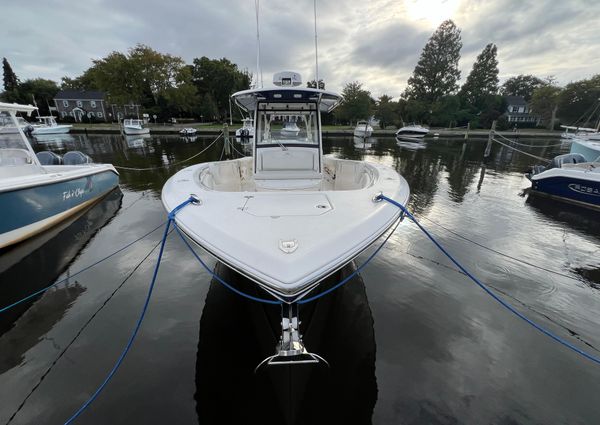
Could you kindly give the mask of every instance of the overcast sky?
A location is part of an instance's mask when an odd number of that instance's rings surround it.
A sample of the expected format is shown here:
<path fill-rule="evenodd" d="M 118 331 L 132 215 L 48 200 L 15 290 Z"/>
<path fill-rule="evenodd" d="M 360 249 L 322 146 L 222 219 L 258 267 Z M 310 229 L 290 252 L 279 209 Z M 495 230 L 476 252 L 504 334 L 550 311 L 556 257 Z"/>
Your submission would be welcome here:
<path fill-rule="evenodd" d="M 318 0 L 319 73 L 331 90 L 340 91 L 345 83 L 359 81 L 376 96 L 386 93 L 396 98 L 401 94 L 427 40 L 441 21 L 451 18 L 462 30 L 461 84 L 465 79 L 475 58 L 487 43 L 497 43 L 501 81 L 522 73 L 556 77 L 561 84 L 600 73 L 600 0 L 370 0 Z M 168 2 L 164 0 L 30 0 L 23 2 L 3 2 L 0 11 L 0 55 L 7 58 L 20 79 L 40 77 L 59 81 L 62 76 L 76 77 L 91 65 L 91 60 L 103 57 L 112 51 L 124 51 L 137 43 L 146 44 L 161 52 L 180 56 L 189 63 L 195 57 L 228 58 L 243 69 L 256 70 L 256 41 L 255 4 L 254 0 L 180 0 Z M 302 74 L 304 81 L 315 78 L 313 0 L 260 0 L 261 63 L 265 82 L 278 70 L 295 70 Z"/>

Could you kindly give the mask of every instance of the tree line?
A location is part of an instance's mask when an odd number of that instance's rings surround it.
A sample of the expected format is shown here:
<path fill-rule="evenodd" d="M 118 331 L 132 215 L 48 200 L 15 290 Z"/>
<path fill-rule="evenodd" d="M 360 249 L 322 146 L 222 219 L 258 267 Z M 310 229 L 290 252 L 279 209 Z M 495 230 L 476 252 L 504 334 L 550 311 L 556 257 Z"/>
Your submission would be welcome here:
<path fill-rule="evenodd" d="M 12 69 L 6 58 L 3 59 L 4 92 L 0 93 L 0 99 L 5 101 L 29 104 L 35 99 L 42 114 L 47 114 L 55 96 L 61 89 L 104 91 L 108 104 L 125 105 L 138 104 L 144 112 L 158 116 L 159 120 L 166 120 L 175 117 L 189 117 L 200 118 L 206 121 L 219 121 L 230 115 L 229 97 L 233 92 L 249 88 L 251 79 L 250 73 L 245 70 L 240 70 L 236 64 L 225 58 L 211 59 L 204 57 L 193 59 L 192 64 L 186 64 L 182 58 L 168 54 L 162 54 L 145 45 L 139 44 L 124 53 L 115 51 L 100 59 L 91 61 L 93 65 L 76 78 L 63 77 L 60 83 L 50 80 L 38 78 L 20 81 Z M 239 111 L 232 109 L 233 113 L 239 115 Z"/>
<path fill-rule="evenodd" d="M 461 30 L 449 19 L 438 27 L 426 44 L 403 93 L 397 101 L 385 93 L 375 100 L 369 91 L 358 81 L 347 83 L 342 90 L 343 102 L 330 116 L 324 117 L 324 122 L 352 124 L 359 120 L 375 116 L 382 127 L 403 125 L 410 122 L 422 123 L 437 127 L 455 127 L 470 124 L 472 128 L 489 128 L 493 120 L 498 120 L 499 128 L 509 127 L 504 115 L 507 106 L 504 96 L 523 96 L 545 127 L 556 127 L 559 122 L 584 126 L 594 125 L 585 122 L 586 112 L 596 105 L 600 96 L 600 74 L 560 87 L 553 77 L 540 78 L 533 75 L 520 75 L 508 79 L 500 86 L 496 44 L 487 44 L 477 57 L 464 83 L 459 85 L 461 73 L 458 67 L 462 47 Z M 229 116 L 231 93 L 249 88 L 252 75 L 227 59 L 195 58 L 189 65 L 180 57 L 160 53 L 145 45 L 139 44 L 125 52 L 113 52 L 101 59 L 91 61 L 93 65 L 76 78 L 63 77 L 60 83 L 40 78 L 19 81 L 5 57 L 3 61 L 4 90 L 0 95 L 0 99 L 9 102 L 32 103 L 34 96 L 42 114 L 48 114 L 55 95 L 61 89 L 96 90 L 104 92 L 108 97 L 108 102 L 119 105 L 136 104 L 145 112 L 165 120 L 174 117 L 192 117 L 210 121 L 220 121 Z M 325 89 L 324 80 L 306 82 L 308 87 Z M 240 111 L 233 107 L 234 117 L 241 118 Z"/>
<path fill-rule="evenodd" d="M 357 81 L 346 84 L 343 90 L 344 101 L 334 113 L 337 122 L 349 124 L 373 116 L 379 120 L 382 127 L 393 126 L 398 127 L 410 122 L 424 123 L 436 127 L 455 127 L 470 124 L 472 128 L 489 128 L 494 120 L 498 120 L 498 129 L 508 128 L 509 124 L 503 115 L 508 107 L 504 96 L 521 96 L 528 102 L 533 114 L 540 116 L 540 125 L 554 129 L 561 123 L 589 126 L 597 123 L 586 122 L 586 112 L 592 110 L 600 98 L 600 74 L 560 87 L 553 77 L 540 78 L 533 75 L 520 75 L 510 78 L 499 87 L 497 49 L 494 43 L 486 45 L 476 59 L 463 85 L 459 87 L 461 73 L 458 67 L 462 45 L 461 31 L 450 19 L 440 25 L 425 45 L 404 92 L 397 101 L 385 94 L 376 99 Z"/>

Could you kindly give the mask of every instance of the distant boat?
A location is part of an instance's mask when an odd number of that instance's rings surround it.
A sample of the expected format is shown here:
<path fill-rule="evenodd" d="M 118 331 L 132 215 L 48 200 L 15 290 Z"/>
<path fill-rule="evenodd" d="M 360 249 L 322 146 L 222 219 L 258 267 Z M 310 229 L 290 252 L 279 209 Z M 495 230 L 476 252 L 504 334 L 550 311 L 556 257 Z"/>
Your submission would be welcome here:
<path fill-rule="evenodd" d="M 300 129 L 295 121 L 285 121 L 283 125 L 283 127 L 280 131 L 281 135 L 293 136 L 297 136 L 299 134 L 300 130 Z"/>
<path fill-rule="evenodd" d="M 66 124 L 58 124 L 53 116 L 42 116 L 38 117 L 40 124 L 33 125 L 33 128 L 31 132 L 32 135 L 63 134 L 68 133 L 72 127 L 72 125 Z"/>
<path fill-rule="evenodd" d="M 253 138 L 254 136 L 254 126 L 253 119 L 251 118 L 244 118 L 242 121 L 242 127 L 236 130 L 236 134 L 235 132 L 236 137 L 241 138 Z"/>
<path fill-rule="evenodd" d="M 373 131 L 373 127 L 366 121 L 359 121 L 354 129 L 354 133 L 353 131 L 354 136 L 359 137 L 369 137 L 372 135 Z"/>
<path fill-rule="evenodd" d="M 600 141 L 600 132 L 598 128 L 589 128 L 573 126 L 569 126 L 561 125 L 561 129 L 562 128 L 566 130 L 561 134 L 561 138 L 566 139 L 574 139 L 589 140 Z"/>
<path fill-rule="evenodd" d="M 0 103 L 0 114 L 13 120 L 13 128 L 5 127 L 0 139 L 0 209 L 2 216 L 0 223 L 0 248 L 18 243 L 55 225 L 97 201 L 118 186 L 118 173 L 111 164 L 93 164 L 90 158 L 78 151 L 68 152 L 62 157 L 48 151 L 41 152 L 36 155 L 26 137 L 17 127 L 16 112 L 32 113 L 36 107 L 14 104 Z"/>
<path fill-rule="evenodd" d="M 429 133 L 429 129 L 421 126 L 421 125 L 412 124 L 412 125 L 402 127 L 395 133 L 396 137 L 409 138 L 422 138 Z"/>
<path fill-rule="evenodd" d="M 149 134 L 151 130 L 147 127 L 145 127 L 143 120 L 137 119 L 125 119 L 123 122 L 123 130 L 125 134 L 130 135 L 134 135 Z"/>
<path fill-rule="evenodd" d="M 180 133 L 178 134 L 185 136 L 191 136 L 196 134 L 197 132 L 198 131 L 194 128 L 184 128 L 178 132 Z"/>

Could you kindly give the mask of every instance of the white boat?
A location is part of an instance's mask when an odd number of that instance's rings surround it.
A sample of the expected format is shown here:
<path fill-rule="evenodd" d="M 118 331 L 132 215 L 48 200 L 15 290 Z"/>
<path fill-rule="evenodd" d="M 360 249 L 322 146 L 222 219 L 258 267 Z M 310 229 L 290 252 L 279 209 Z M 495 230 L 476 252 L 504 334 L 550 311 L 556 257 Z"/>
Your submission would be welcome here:
<path fill-rule="evenodd" d="M 118 185 L 118 173 L 111 164 L 93 164 L 87 156 L 78 151 L 68 152 L 62 157 L 47 151 L 36 154 L 16 121 L 16 112 L 32 113 L 36 107 L 14 104 L 0 103 L 0 115 L 12 117 L 14 125 L 11 132 L 6 128 L 0 135 L 0 209 L 2 216 L 0 223 L 0 248 L 15 244 L 47 229 L 95 202 L 107 194 Z"/>
<path fill-rule="evenodd" d="M 359 137 L 369 137 L 372 135 L 373 131 L 373 127 L 366 121 L 359 121 L 354 129 L 353 134 L 354 136 Z"/>
<path fill-rule="evenodd" d="M 409 138 L 416 139 L 425 137 L 429 133 L 429 129 L 424 127 L 420 125 L 412 124 L 413 125 L 404 126 L 395 132 L 396 137 Z"/>
<path fill-rule="evenodd" d="M 291 121 L 292 117 L 290 116 L 288 120 L 283 121 L 283 126 L 280 130 L 280 134 L 285 137 L 292 136 L 297 136 L 301 130 L 300 129 L 295 121 Z"/>
<path fill-rule="evenodd" d="M 274 76 L 274 87 L 247 90 L 235 93 L 233 97 L 239 107 L 254 115 L 255 137 L 251 156 L 228 161 L 197 164 L 179 171 L 167 181 L 162 190 L 162 202 L 169 212 L 193 195 L 199 201 L 180 210 L 175 217 L 176 224 L 192 241 L 206 250 L 220 261 L 249 279 L 273 297 L 283 301 L 284 323 L 297 320 L 297 302 L 317 287 L 322 280 L 350 262 L 399 222 L 399 210 L 390 204 L 376 201 L 377 194 L 382 193 L 405 204 L 409 196 L 409 185 L 394 169 L 383 164 L 341 159 L 323 155 L 320 114 L 335 109 L 342 97 L 329 91 L 295 86 L 290 82 L 301 82 L 299 74 L 279 73 Z M 281 341 L 290 341 L 301 350 L 280 348 L 278 357 L 306 353 L 298 336 L 298 330 L 284 327 Z M 277 129 L 282 117 L 295 119 L 301 126 L 296 137 L 283 136 Z"/>
<path fill-rule="evenodd" d="M 196 134 L 197 132 L 198 131 L 194 128 L 184 128 L 178 132 L 182 135 L 185 136 L 192 136 Z"/>
<path fill-rule="evenodd" d="M 591 140 L 600 141 L 600 132 L 598 128 L 591 128 L 572 126 L 561 125 L 561 129 L 562 128 L 566 130 L 561 134 L 561 138 L 566 139 L 570 139 Z"/>
<path fill-rule="evenodd" d="M 235 134 L 237 138 L 253 138 L 254 136 L 254 123 L 252 118 L 244 118 L 242 121 L 242 127 L 236 130 Z"/>
<path fill-rule="evenodd" d="M 123 130 L 126 135 L 134 135 L 149 134 L 151 130 L 147 127 L 146 127 L 143 120 L 137 119 L 125 119 L 123 122 Z"/>
<path fill-rule="evenodd" d="M 72 125 L 66 124 L 58 124 L 53 116 L 42 116 L 38 117 L 40 124 L 33 125 L 33 129 L 31 132 L 32 135 L 63 134 L 68 133 L 72 127 Z"/>

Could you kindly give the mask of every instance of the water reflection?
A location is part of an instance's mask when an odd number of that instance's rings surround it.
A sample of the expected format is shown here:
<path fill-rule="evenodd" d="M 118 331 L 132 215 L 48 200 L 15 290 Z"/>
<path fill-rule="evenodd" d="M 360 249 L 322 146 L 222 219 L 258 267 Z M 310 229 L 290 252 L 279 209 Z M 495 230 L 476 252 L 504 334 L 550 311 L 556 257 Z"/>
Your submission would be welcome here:
<path fill-rule="evenodd" d="M 45 232 L 0 252 L 0 298 L 3 307 L 43 288 L 55 281 L 69 266 L 97 231 L 107 224 L 120 208 L 122 196 L 121 190 L 116 189 L 92 207 L 77 214 Z M 42 295 L 18 305 L 0 315 L 0 336 L 15 326 L 19 318 L 41 298 L 47 297 Z M 60 297 L 61 291 L 65 293 L 65 303 L 53 303 L 57 311 L 52 321 L 58 321 L 70 303 L 71 298 L 80 294 L 82 290 L 78 291 L 68 285 L 51 291 L 48 296 Z M 48 330 L 42 326 L 33 331 L 42 335 Z"/>
<path fill-rule="evenodd" d="M 264 305 L 245 300 L 213 280 L 208 292 L 201 320 L 196 366 L 196 407 L 200 423 L 323 424 L 343 423 L 370 424 L 377 395 L 377 386 L 375 376 L 375 340 L 371 313 L 362 279 L 357 276 L 330 296 L 302 307 L 300 312 L 301 328 L 307 348 L 325 357 L 331 365 L 331 370 L 322 365 L 274 366 L 254 375 L 254 367 L 267 356 L 273 354 L 280 332 L 280 310 L 278 306 Z M 254 285 L 222 265 L 218 265 L 216 271 L 224 280 L 246 289 Z M 353 266 L 348 266 L 331 278 L 331 282 L 337 282 L 353 271 Z"/>

